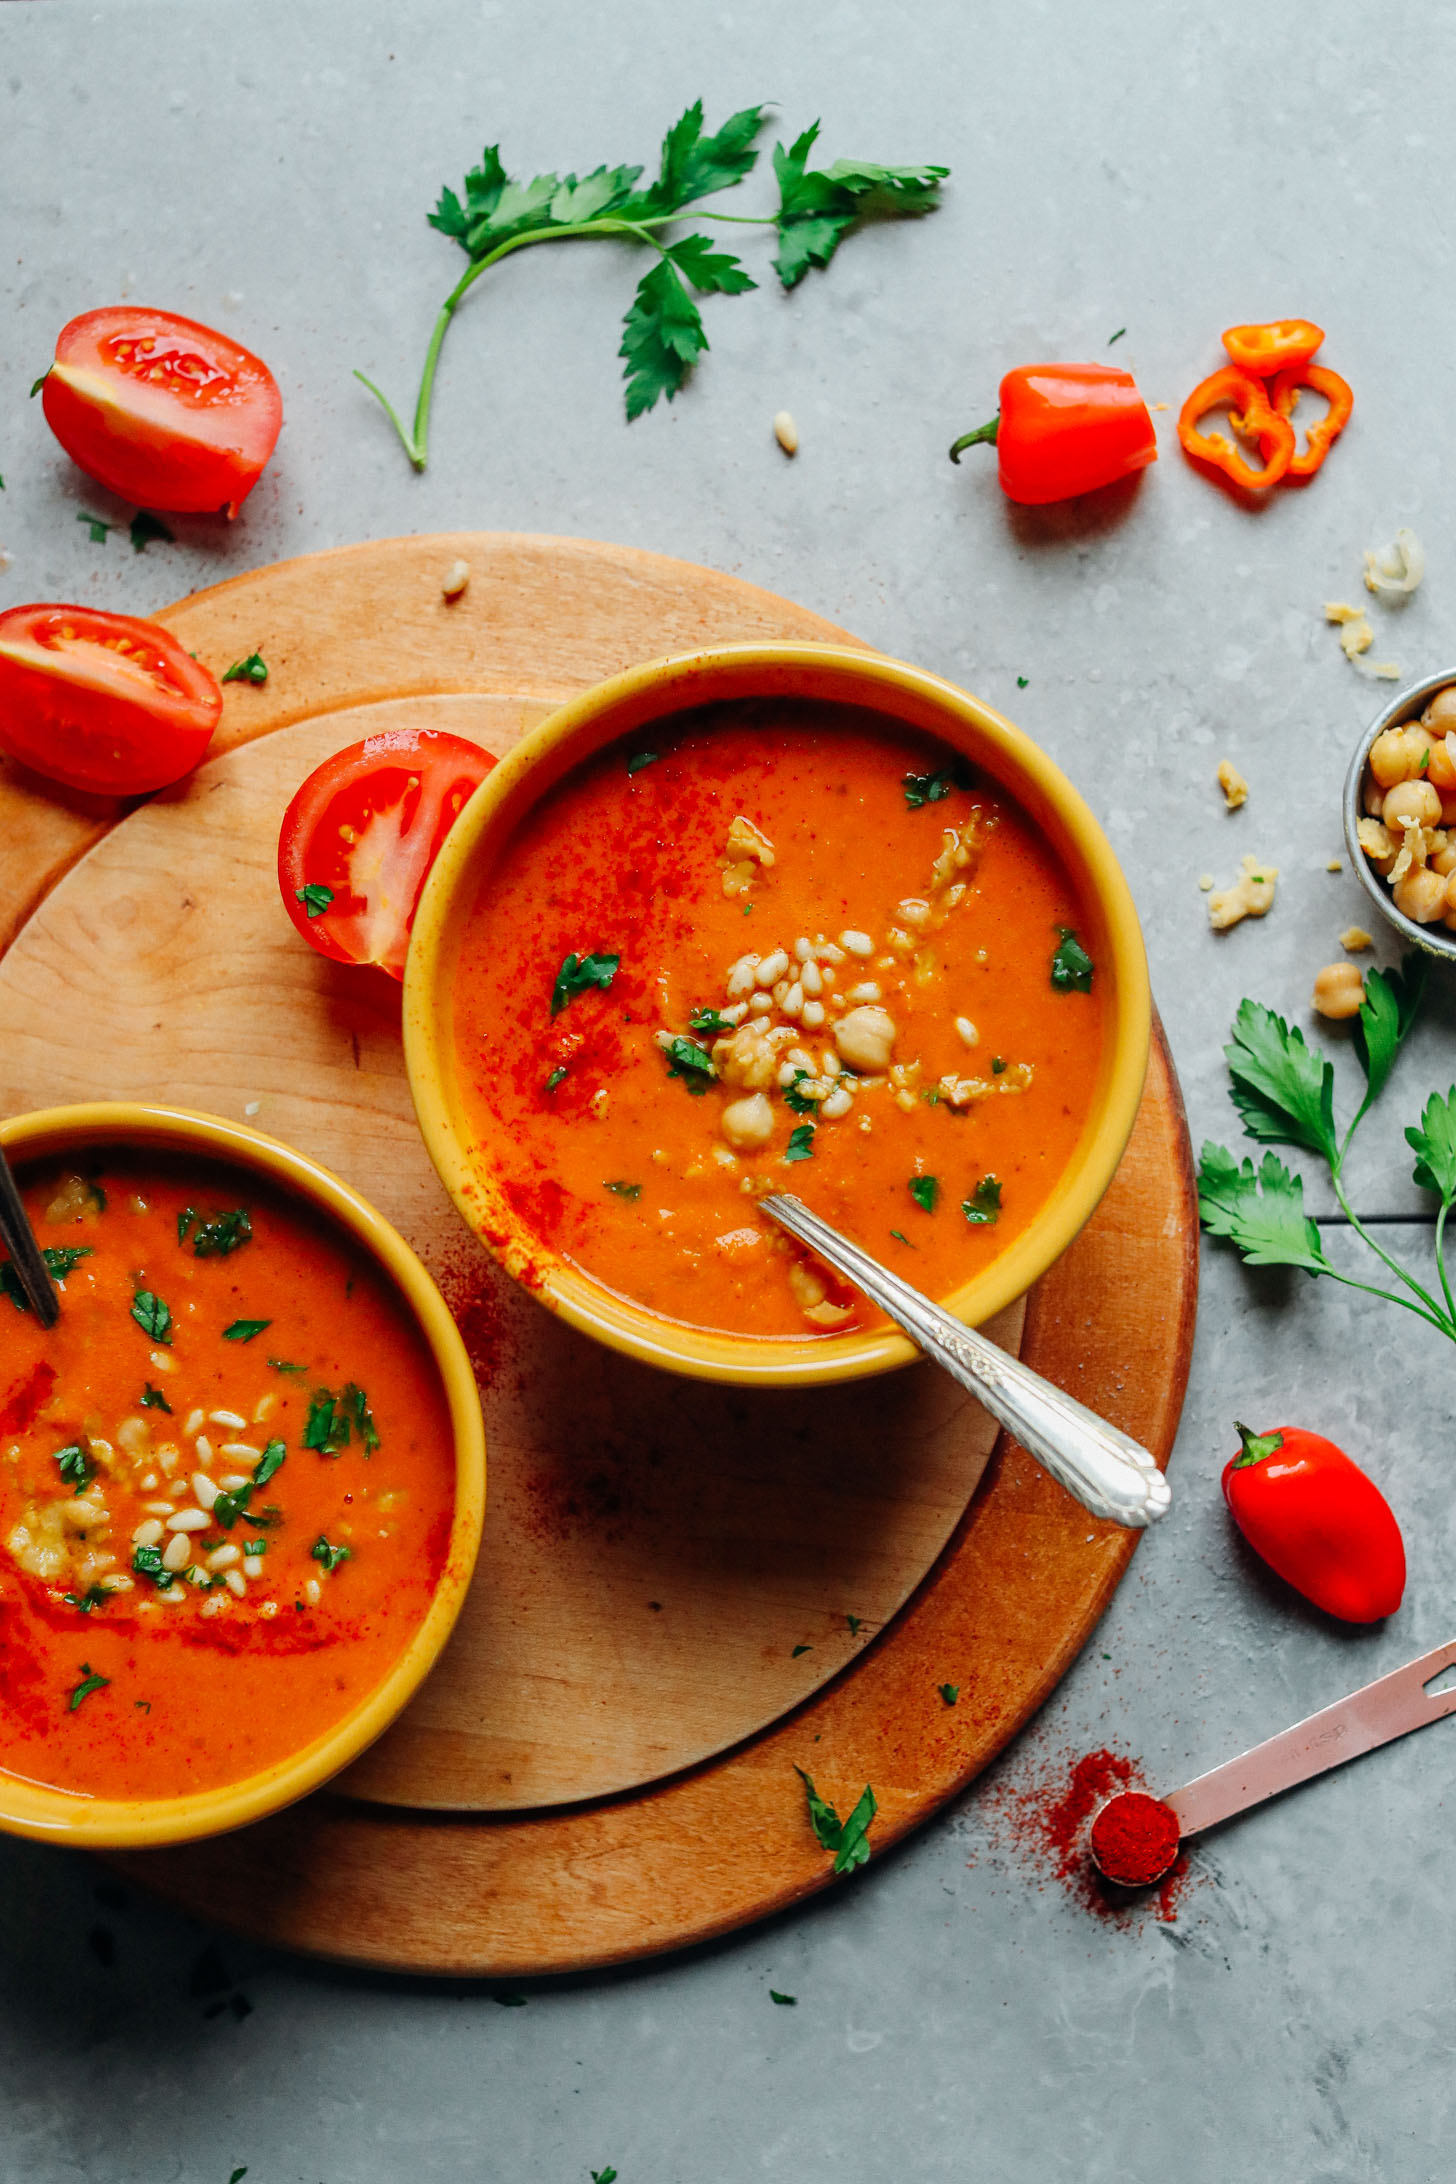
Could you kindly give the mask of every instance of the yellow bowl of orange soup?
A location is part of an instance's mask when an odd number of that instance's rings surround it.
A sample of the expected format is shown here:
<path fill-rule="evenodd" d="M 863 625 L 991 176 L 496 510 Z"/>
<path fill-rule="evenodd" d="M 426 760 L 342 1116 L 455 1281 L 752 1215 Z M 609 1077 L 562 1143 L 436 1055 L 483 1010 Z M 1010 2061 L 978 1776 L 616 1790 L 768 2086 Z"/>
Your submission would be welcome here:
<path fill-rule="evenodd" d="M 906 1363 L 916 1352 L 873 1308 L 756 1210 L 763 1194 L 786 1188 L 970 1324 L 983 1321 L 1023 1293 L 1072 1241 L 1110 1183 L 1135 1120 L 1148 1056 L 1150 1001 L 1143 945 L 1127 882 L 1088 807 L 1060 770 L 1010 722 L 943 679 L 853 648 L 758 644 L 646 663 L 574 699 L 521 741 L 467 805 L 438 858 L 418 911 L 405 979 L 404 1048 L 418 1115 L 431 1157 L 465 1219 L 514 1276 L 580 1329 L 658 1366 L 720 1381 L 775 1384 L 844 1379 Z"/>
<path fill-rule="evenodd" d="M 61 1297 L 58 1325 L 42 1329 L 6 1260 L 0 1275 L 0 1830 L 91 1847 L 141 1847 L 201 1838 L 260 1818 L 327 1781 L 388 1726 L 431 1668 L 460 1610 L 480 1540 L 485 1486 L 484 1434 L 476 1385 L 461 1339 L 427 1271 L 396 1232 L 341 1180 L 289 1148 L 224 1119 L 120 1103 L 49 1110 L 4 1123 L 0 1135 Z"/>

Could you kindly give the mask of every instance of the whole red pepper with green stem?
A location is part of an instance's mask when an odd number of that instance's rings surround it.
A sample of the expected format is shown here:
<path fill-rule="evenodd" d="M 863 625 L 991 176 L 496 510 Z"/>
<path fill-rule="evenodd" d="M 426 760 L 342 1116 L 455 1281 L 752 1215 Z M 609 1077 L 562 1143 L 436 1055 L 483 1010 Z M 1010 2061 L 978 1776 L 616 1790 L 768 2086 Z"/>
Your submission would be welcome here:
<path fill-rule="evenodd" d="M 1006 374 L 1000 385 L 1000 411 L 989 423 L 958 438 L 948 452 L 954 463 L 971 444 L 993 444 L 998 450 L 1000 484 L 1009 499 L 1023 505 L 1042 505 L 1081 495 L 1134 474 L 1158 458 L 1150 415 L 1129 372 L 1099 364 L 1045 364 L 1018 368 Z"/>
<path fill-rule="evenodd" d="M 1331 1441 L 1303 1429 L 1283 1426 L 1259 1437 L 1238 1423 L 1242 1447 L 1224 1468 L 1221 1485 L 1233 1519 L 1254 1550 L 1287 1582 L 1324 1611 L 1348 1622 L 1369 1623 L 1395 1613 L 1403 1596 L 1406 1568 L 1402 1535 L 1393 1513 L 1374 1481 Z"/>

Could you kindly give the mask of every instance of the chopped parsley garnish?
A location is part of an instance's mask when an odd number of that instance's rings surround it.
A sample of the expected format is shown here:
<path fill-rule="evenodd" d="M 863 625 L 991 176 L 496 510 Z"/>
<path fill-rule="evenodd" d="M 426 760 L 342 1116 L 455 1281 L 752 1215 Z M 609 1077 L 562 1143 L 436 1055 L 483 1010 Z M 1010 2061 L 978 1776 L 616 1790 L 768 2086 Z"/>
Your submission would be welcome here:
<path fill-rule="evenodd" d="M 904 1234 L 898 1230 L 892 1229 L 889 1233 L 893 1239 L 905 1244 L 908 1248 L 917 1249 Z"/>
<path fill-rule="evenodd" d="M 189 1206 L 182 1209 L 179 1213 L 177 1219 L 177 1233 L 179 1242 L 185 1242 L 190 1229 L 199 1217 L 195 1209 Z"/>
<path fill-rule="evenodd" d="M 91 542 L 104 545 L 110 532 L 120 526 L 109 523 L 85 511 L 77 511 L 76 520 L 87 525 Z"/>
<path fill-rule="evenodd" d="M 134 552 L 140 553 L 153 541 L 175 542 L 175 534 L 152 512 L 142 509 L 132 518 L 129 528 L 129 536 Z"/>
<path fill-rule="evenodd" d="M 63 1283 L 81 1259 L 92 1254 L 94 1247 L 46 1247 L 40 1255 L 55 1282 Z M 14 1265 L 7 1261 L 0 1269 L 0 1289 L 21 1312 L 29 1312 L 31 1308 Z"/>
<path fill-rule="evenodd" d="M 267 1444 L 254 1473 L 253 1484 L 255 1488 L 266 1485 L 285 1461 L 287 1452 L 285 1443 L 280 1439 L 272 1439 Z"/>
<path fill-rule="evenodd" d="M 792 1130 L 783 1158 L 786 1163 L 804 1160 L 812 1157 L 815 1125 L 805 1123 Z"/>
<path fill-rule="evenodd" d="M 234 1342 L 248 1342 L 272 1325 L 271 1319 L 238 1319 L 223 1330 L 223 1339 Z"/>
<path fill-rule="evenodd" d="M 551 993 L 550 1012 L 553 1018 L 564 1010 L 571 1001 L 595 988 L 605 990 L 610 987 L 621 960 L 620 954 L 591 954 L 581 957 L 573 953 L 565 957 L 559 970 Z"/>
<path fill-rule="evenodd" d="M 132 1569 L 137 1575 L 151 1578 L 160 1590 L 167 1590 L 174 1581 L 173 1573 L 164 1567 L 161 1550 L 155 1546 L 136 1546 L 132 1560 Z"/>
<path fill-rule="evenodd" d="M 294 1375 L 303 1375 L 308 1369 L 305 1364 L 272 1357 L 268 1357 L 267 1362 L 271 1368 L 280 1373 Z"/>
<path fill-rule="evenodd" d="M 266 1514 L 250 1509 L 252 1495 L 270 1481 L 285 1460 L 287 1452 L 285 1442 L 275 1439 L 268 1443 L 249 1483 L 233 1491 L 222 1490 L 216 1497 L 212 1512 L 213 1521 L 223 1530 L 229 1530 L 242 1517 L 249 1516 L 254 1523 L 266 1524 L 272 1521 Z M 261 1552 L 261 1543 L 256 1547 L 249 1543 L 245 1552 Z"/>
<path fill-rule="evenodd" d="M 991 1067 L 993 1075 L 1003 1074 L 1007 1067 L 1006 1058 L 1000 1054 L 992 1057 Z"/>
<path fill-rule="evenodd" d="M 814 1649 L 809 1644 L 801 1643 L 795 1645 L 791 1650 L 791 1658 L 797 1658 Z"/>
<path fill-rule="evenodd" d="M 381 1444 L 364 1389 L 351 1381 L 338 1396 L 326 1388 L 316 1390 L 310 1405 L 303 1438 L 304 1446 L 330 1457 L 340 1454 L 356 1431 L 367 1456 Z"/>
<path fill-rule="evenodd" d="M 268 1544 L 265 1538 L 246 1540 L 241 1544 L 245 1556 L 260 1556 L 264 1554 Z"/>
<path fill-rule="evenodd" d="M 106 1604 L 108 1594 L 98 1585 L 91 1585 L 84 1594 L 65 1593 L 62 1597 L 66 1603 L 73 1606 L 82 1614 L 87 1614 Z"/>
<path fill-rule="evenodd" d="M 606 1191 L 628 1201 L 635 1201 L 641 1197 L 642 1185 L 638 1183 L 631 1183 L 624 1181 L 605 1181 L 603 1187 Z"/>
<path fill-rule="evenodd" d="M 335 899 L 335 891 L 322 883 L 308 883 L 295 890 L 295 898 L 304 906 L 308 919 L 314 919 L 326 912 L 332 905 Z"/>
<path fill-rule="evenodd" d="M 618 2173 L 615 2167 L 609 2166 L 600 2171 L 590 2170 L 591 2184 L 617 2184 Z M 515 1997 L 498 1999 L 516 2000 Z M 525 2001 L 524 1996 L 520 2000 Z"/>
<path fill-rule="evenodd" d="M 248 1211 L 241 1207 L 221 1213 L 208 1220 L 199 1222 L 191 1238 L 194 1255 L 198 1257 L 228 1256 L 251 1238 L 253 1231 Z"/>
<path fill-rule="evenodd" d="M 902 780 L 907 806 L 914 809 L 945 799 L 956 789 L 969 790 L 973 784 L 969 769 L 964 760 L 957 758 L 936 772 L 924 775 L 907 774 Z"/>
<path fill-rule="evenodd" d="M 544 1089 L 545 1093 L 549 1095 L 565 1080 L 569 1072 L 565 1065 L 559 1065 L 550 1074 L 545 1082 Z"/>
<path fill-rule="evenodd" d="M 131 1316 L 141 1329 L 156 1343 L 169 1346 L 171 1340 L 172 1316 L 169 1308 L 159 1295 L 147 1290 L 140 1290 L 135 1293 L 131 1309 Z"/>
<path fill-rule="evenodd" d="M 248 2165 L 243 2165 L 234 2169 L 229 2177 L 228 2184 L 241 2184 L 241 2180 L 248 2174 Z"/>
<path fill-rule="evenodd" d="M 769 1989 L 770 1999 L 775 2005 L 784 2006 L 797 2006 L 797 1996 Z"/>
<path fill-rule="evenodd" d="M 846 1623 L 851 1635 L 856 1635 L 861 1627 L 863 1619 L 851 1614 L 846 1614 Z"/>
<path fill-rule="evenodd" d="M 922 1089 L 919 1096 L 924 1103 L 931 1106 L 939 1105 L 941 1094 L 938 1087 L 927 1087 Z"/>
<path fill-rule="evenodd" d="M 1050 981 L 1054 989 L 1060 992 L 1091 993 L 1094 968 L 1093 961 L 1081 944 L 1073 928 L 1063 926 L 1058 928 L 1061 939 L 1052 959 Z"/>
<path fill-rule="evenodd" d="M 81 1667 L 81 1680 L 69 1695 L 68 1711 L 75 1711 L 87 1697 L 96 1691 L 108 1687 L 111 1680 L 93 1672 L 89 1664 L 82 1662 Z"/>
<path fill-rule="evenodd" d="M 785 1103 L 795 1114 L 810 1116 L 817 1115 L 818 1103 L 801 1092 L 799 1088 L 802 1083 L 811 1079 L 813 1073 L 803 1068 L 796 1068 L 791 1083 L 781 1089 Z"/>
<path fill-rule="evenodd" d="M 659 754 L 652 752 L 640 752 L 628 759 L 626 770 L 629 777 L 634 775 L 648 766 L 657 762 Z"/>
<path fill-rule="evenodd" d="M 1029 678 L 1025 676 L 1019 675 L 1015 678 L 1018 689 L 1023 689 L 1029 686 Z"/>
<path fill-rule="evenodd" d="M 234 663 L 219 679 L 224 684 L 235 681 L 246 681 L 255 685 L 263 685 L 268 679 L 268 668 L 259 651 L 255 650 L 245 658 Z"/>
<path fill-rule="evenodd" d="M 157 1389 L 153 1384 L 147 1381 L 139 1401 L 142 1408 L 156 1409 L 168 1415 L 172 1415 L 172 1407 L 161 1390 Z"/>
<path fill-rule="evenodd" d="M 988 1175 L 977 1184 L 970 1198 L 963 1202 L 962 1211 L 967 1221 L 974 1225 L 994 1225 L 998 1219 L 1001 1206 L 1002 1185 L 994 1175 Z"/>
<path fill-rule="evenodd" d="M 320 1535 L 311 1550 L 311 1558 L 322 1564 L 327 1572 L 331 1574 L 345 1561 L 352 1558 L 352 1549 L 347 1546 L 332 1546 L 324 1536 Z"/>
<path fill-rule="evenodd" d="M 949 1683 L 944 1683 L 938 1687 L 940 1695 L 947 1706 L 955 1706 L 958 1700 L 960 1687 Z"/>
<path fill-rule="evenodd" d="M 1124 326 L 1115 331 L 1113 335 L 1109 337 L 1107 346 L 1112 346 L 1126 334 L 1127 328 Z"/>
<path fill-rule="evenodd" d="M 700 1035 L 711 1036 L 731 1033 L 736 1028 L 732 1021 L 710 1006 L 691 1011 L 689 1018 L 689 1030 Z"/>
<path fill-rule="evenodd" d="M 834 1872 L 839 1875 L 867 1862 L 870 1856 L 867 1832 L 877 1810 L 873 1789 L 867 1784 L 848 1819 L 841 1823 L 835 1807 L 819 1796 L 809 1775 L 796 1765 L 795 1769 L 804 1784 L 810 1821 L 821 1846 L 835 1853 Z"/>
<path fill-rule="evenodd" d="M 78 1442 L 70 1444 L 56 1452 L 55 1458 L 62 1480 L 77 1492 L 82 1491 L 95 1475 L 98 1467 L 83 1445 Z"/>
<path fill-rule="evenodd" d="M 909 1179 L 908 1186 L 911 1197 L 922 1210 L 932 1214 L 935 1210 L 940 1192 L 939 1179 L 933 1176 L 918 1175 Z"/>
<path fill-rule="evenodd" d="M 716 1079 L 717 1071 L 709 1052 L 697 1042 L 684 1036 L 676 1036 L 662 1050 L 667 1061 L 669 1077 L 681 1078 L 689 1092 L 695 1096 L 705 1093 L 710 1082 Z"/>

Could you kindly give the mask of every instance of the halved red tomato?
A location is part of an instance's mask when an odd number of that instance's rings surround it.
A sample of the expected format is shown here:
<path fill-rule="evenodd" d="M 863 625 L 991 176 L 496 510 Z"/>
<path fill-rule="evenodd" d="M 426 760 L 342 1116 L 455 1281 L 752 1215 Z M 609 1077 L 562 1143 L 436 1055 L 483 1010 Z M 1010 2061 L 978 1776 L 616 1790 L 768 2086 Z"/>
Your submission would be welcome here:
<path fill-rule="evenodd" d="M 210 670 L 192 657 L 165 628 L 143 620 L 73 605 L 28 604 L 0 613 L 0 746 L 32 770 L 69 787 L 115 795 L 141 794 L 167 786 L 191 771 L 202 758 L 222 711 L 222 690 Z"/>
<path fill-rule="evenodd" d="M 283 902 L 299 931 L 321 952 L 341 962 L 377 965 L 402 980 L 413 919 L 429 870 L 457 815 L 496 762 L 490 753 L 443 730 L 402 730 L 366 739 L 329 757 L 302 785 L 287 808 L 280 833 L 278 869 Z"/>
<path fill-rule="evenodd" d="M 272 454 L 282 422 L 282 395 L 262 360 L 227 336 L 181 316 L 141 307 L 117 306 L 84 313 L 62 329 L 41 396 L 47 421 L 69 455 L 85 471 L 122 498 L 150 508 L 178 512 L 236 512 Z"/>

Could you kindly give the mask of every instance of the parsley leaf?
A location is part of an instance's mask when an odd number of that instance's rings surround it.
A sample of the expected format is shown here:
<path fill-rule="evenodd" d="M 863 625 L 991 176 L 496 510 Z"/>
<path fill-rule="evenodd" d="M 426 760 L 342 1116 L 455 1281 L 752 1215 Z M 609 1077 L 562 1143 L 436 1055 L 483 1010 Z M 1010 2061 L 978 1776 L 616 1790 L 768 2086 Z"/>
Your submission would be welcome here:
<path fill-rule="evenodd" d="M 260 686 L 268 681 L 268 668 L 259 651 L 255 650 L 245 658 L 233 663 L 220 678 L 222 685 L 237 680 Z"/>
<path fill-rule="evenodd" d="M 138 1325 L 158 1345 L 170 1345 L 171 1339 L 172 1317 L 169 1308 L 160 1296 L 147 1290 L 139 1290 L 135 1294 L 131 1308 L 131 1316 Z"/>
<path fill-rule="evenodd" d="M 809 170 L 807 163 L 821 128 L 817 121 L 786 148 L 777 143 L 772 159 L 781 194 L 776 220 L 780 242 L 774 265 L 785 291 L 794 288 L 812 266 L 827 267 L 848 230 L 857 220 L 871 213 L 917 214 L 936 209 L 939 186 L 950 170 L 933 166 L 892 168 L 842 160 L 826 170 Z"/>
<path fill-rule="evenodd" d="M 669 259 L 661 260 L 643 277 L 624 321 L 619 356 L 625 361 L 626 407 L 629 422 L 651 409 L 664 394 L 670 402 L 683 384 L 695 360 L 709 347 L 701 316 Z"/>
<path fill-rule="evenodd" d="M 773 2003 L 780 2006 L 797 2006 L 797 1996 L 769 1989 L 770 1998 Z"/>
<path fill-rule="evenodd" d="M 558 1065 L 549 1075 L 544 1084 L 544 1092 L 549 1095 L 565 1080 L 569 1072 L 565 1065 Z"/>
<path fill-rule="evenodd" d="M 274 1323 L 270 1319 L 237 1319 L 223 1330 L 223 1340 L 235 1342 L 249 1342 Z"/>
<path fill-rule="evenodd" d="M 784 1101 L 791 1111 L 800 1115 L 817 1115 L 818 1102 L 803 1095 L 799 1090 L 800 1084 L 811 1079 L 813 1073 L 806 1069 L 797 1068 L 790 1084 L 782 1088 Z"/>
<path fill-rule="evenodd" d="M 1249 1158 L 1240 1164 L 1223 1148 L 1207 1142 L 1203 1145 L 1198 1176 L 1200 1218 L 1210 1233 L 1231 1239 L 1249 1265 L 1290 1265 L 1316 1276 L 1334 1271 L 1326 1257 L 1317 1226 L 1304 1212 L 1302 1178 L 1292 1174 L 1273 1153 L 1266 1153 L 1257 1174 Z"/>
<path fill-rule="evenodd" d="M 795 1128 L 790 1135 L 783 1158 L 786 1163 L 804 1160 L 813 1156 L 813 1144 L 815 1133 L 815 1125 L 805 1123 Z"/>
<path fill-rule="evenodd" d="M 75 1491 L 80 1492 L 95 1475 L 98 1467 L 83 1445 L 77 1441 L 56 1452 L 55 1458 L 62 1480 Z"/>
<path fill-rule="evenodd" d="M 841 1824 L 835 1807 L 819 1796 L 809 1775 L 796 1765 L 795 1769 L 804 1784 L 810 1821 L 821 1847 L 835 1852 L 834 1873 L 841 1874 L 867 1862 L 870 1856 L 867 1832 L 877 1810 L 873 1789 L 867 1784 L 848 1819 Z"/>
<path fill-rule="evenodd" d="M 275 1438 L 267 1443 L 254 1473 L 252 1484 L 255 1489 L 267 1485 L 285 1461 L 287 1453 L 286 1444 L 280 1439 Z"/>
<path fill-rule="evenodd" d="M 962 1203 L 962 1212 L 971 1225 L 994 1225 L 998 1220 L 1001 1207 L 1002 1185 L 994 1175 L 987 1175 L 977 1183 L 970 1197 Z"/>
<path fill-rule="evenodd" d="M 642 1184 L 622 1181 L 605 1181 L 603 1187 L 606 1191 L 628 1201 L 635 1201 L 641 1197 Z"/>
<path fill-rule="evenodd" d="M 379 1447 L 380 1441 L 365 1393 L 356 1383 L 350 1382 L 338 1396 L 324 1388 L 316 1389 L 307 1417 L 303 1439 L 304 1446 L 330 1457 L 340 1454 L 356 1431 L 367 1457 Z"/>
<path fill-rule="evenodd" d="M 304 906 L 307 916 L 311 920 L 325 913 L 332 905 L 335 899 L 335 891 L 321 883 L 308 883 L 294 891 L 296 899 Z"/>
<path fill-rule="evenodd" d="M 1071 927 L 1059 927 L 1060 942 L 1052 957 L 1050 983 L 1058 992 L 1077 992 L 1091 994 L 1095 965 Z"/>
<path fill-rule="evenodd" d="M 1246 1134 L 1262 1142 L 1304 1146 L 1334 1163 L 1338 1154 L 1333 1115 L 1334 1068 L 1329 1060 L 1310 1051 L 1301 1032 L 1262 1005 L 1245 998 L 1236 1014 L 1231 1044 L 1225 1048 L 1231 1080 L 1230 1097 L 1241 1116 Z"/>
<path fill-rule="evenodd" d="M 937 1688 L 946 1706 L 955 1706 L 958 1701 L 960 1687 L 949 1683 L 944 1683 Z"/>
<path fill-rule="evenodd" d="M 88 1663 L 82 1662 L 81 1667 L 81 1680 L 69 1695 L 68 1711 L 74 1711 L 93 1693 L 110 1685 L 110 1679 L 93 1672 Z"/>
<path fill-rule="evenodd" d="M 1029 686 L 1029 678 L 1019 674 L 1016 678 L 1016 684 L 1019 689 L 1024 689 Z"/>
<path fill-rule="evenodd" d="M 704 113 L 702 101 L 698 99 L 667 132 L 663 140 L 658 181 L 632 200 L 632 210 L 640 216 L 669 212 L 740 181 L 754 168 L 758 155 L 753 145 L 765 118 L 761 105 L 745 108 L 731 116 L 715 134 L 703 136 Z"/>
<path fill-rule="evenodd" d="M 1431 1094 L 1422 1115 L 1419 1127 L 1407 1127 L 1405 1135 L 1407 1142 L 1418 1156 L 1412 1176 L 1419 1188 L 1436 1193 L 1445 1207 L 1456 1201 L 1456 1085 L 1447 1095 Z"/>
<path fill-rule="evenodd" d="M 1358 1013 L 1353 1042 L 1367 1079 L 1367 1094 L 1361 1113 L 1377 1098 L 1388 1080 L 1398 1054 L 1417 1017 L 1425 991 L 1428 960 L 1420 950 L 1408 952 L 1399 970 L 1370 970 L 1365 980 L 1365 998 Z"/>
<path fill-rule="evenodd" d="M 105 544 L 110 532 L 120 526 L 106 522 L 85 511 L 77 511 L 76 520 L 87 525 L 91 543 Z"/>
<path fill-rule="evenodd" d="M 136 1546 L 132 1560 L 132 1571 L 138 1575 L 151 1578 L 159 1590 L 167 1590 L 174 1582 L 173 1573 L 165 1568 L 160 1549 L 154 1546 Z"/>
<path fill-rule="evenodd" d="M 610 987 L 621 960 L 620 954 L 590 954 L 581 958 L 573 953 L 565 957 L 556 977 L 551 996 L 550 1013 L 554 1019 L 571 1001 L 595 988 L 605 990 Z"/>
<path fill-rule="evenodd" d="M 267 1444 L 250 1482 L 234 1490 L 224 1490 L 218 1493 L 211 1512 L 213 1520 L 221 1529 L 229 1532 L 234 1524 L 246 1515 L 255 1523 L 267 1525 L 274 1521 L 271 1517 L 250 1507 L 253 1495 L 270 1481 L 286 1459 L 286 1445 L 282 1440 L 274 1439 Z M 262 1543 L 248 1543 L 245 1552 L 262 1552 Z"/>
<path fill-rule="evenodd" d="M 590 2170 L 591 2184 L 617 2184 L 618 2173 L 615 2167 L 609 2166 L 600 2171 Z M 525 1997 L 519 1998 L 524 2001 Z"/>
<path fill-rule="evenodd" d="M 106 1605 L 109 1596 L 100 1585 L 91 1585 L 82 1596 L 68 1592 L 63 1594 L 63 1600 L 83 1614 L 88 1614 Z"/>
<path fill-rule="evenodd" d="M 241 1207 L 218 1214 L 210 1220 L 200 1222 L 192 1236 L 192 1246 L 195 1257 L 226 1257 L 252 1238 L 252 1225 L 248 1211 Z"/>
<path fill-rule="evenodd" d="M 892 1238 L 913 1249 L 919 1248 L 910 1243 L 910 1239 L 897 1229 L 893 1229 L 889 1232 Z"/>
<path fill-rule="evenodd" d="M 704 1007 L 691 1011 L 689 1018 L 689 1030 L 703 1036 L 729 1035 L 736 1028 L 732 1021 L 711 1007 Z"/>
<path fill-rule="evenodd" d="M 913 810 L 948 798 L 953 789 L 967 790 L 973 785 L 966 762 L 958 758 L 938 771 L 924 775 L 908 774 L 903 777 L 903 787 L 906 803 Z"/>
<path fill-rule="evenodd" d="M 147 1380 L 139 1401 L 141 1407 L 156 1409 L 168 1415 L 172 1415 L 172 1407 L 163 1393 Z"/>
<path fill-rule="evenodd" d="M 933 1176 L 919 1175 L 909 1179 L 908 1188 L 913 1200 L 927 1213 L 934 1213 L 940 1190 L 939 1179 Z"/>
<path fill-rule="evenodd" d="M 138 511 L 131 521 L 129 528 L 129 539 L 135 553 L 142 553 L 149 543 L 156 541 L 175 542 L 175 534 L 154 514 L 144 509 Z"/>
<path fill-rule="evenodd" d="M 811 1645 L 805 1643 L 795 1644 L 791 1651 L 791 1659 L 795 1659 L 800 1657 L 813 1649 Z"/>
<path fill-rule="evenodd" d="M 268 1357 L 267 1362 L 270 1367 L 279 1373 L 293 1375 L 303 1375 L 307 1370 L 306 1365 L 273 1357 Z"/>
<path fill-rule="evenodd" d="M 353 1557 L 353 1550 L 345 1545 L 334 1546 L 321 1534 L 310 1551 L 311 1558 L 323 1565 L 327 1573 L 331 1574 L 344 1562 Z"/>
<path fill-rule="evenodd" d="M 41 1254 L 44 1262 L 53 1279 L 62 1285 L 82 1258 L 92 1255 L 94 1247 L 45 1247 Z M 8 1261 L 0 1266 L 0 1288 L 18 1310 L 28 1313 L 31 1309 L 15 1267 Z"/>
<path fill-rule="evenodd" d="M 659 754 L 648 751 L 634 754 L 627 762 L 626 770 L 629 777 L 657 762 Z"/>
<path fill-rule="evenodd" d="M 688 1091 L 695 1096 L 705 1093 L 709 1083 L 717 1078 L 717 1071 L 710 1053 L 699 1043 L 684 1036 L 676 1036 L 661 1049 L 668 1063 L 668 1076 L 682 1079 Z"/>

